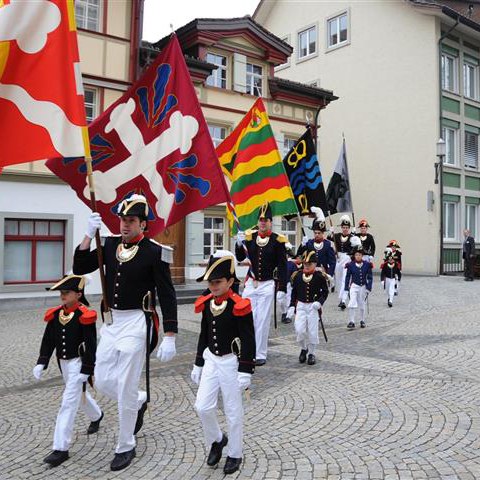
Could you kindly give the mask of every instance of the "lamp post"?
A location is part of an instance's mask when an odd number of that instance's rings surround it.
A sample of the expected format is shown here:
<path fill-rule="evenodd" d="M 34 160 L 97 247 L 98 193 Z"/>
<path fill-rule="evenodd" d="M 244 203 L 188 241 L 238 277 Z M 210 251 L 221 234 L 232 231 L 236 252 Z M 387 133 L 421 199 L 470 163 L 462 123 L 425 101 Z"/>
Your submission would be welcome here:
<path fill-rule="evenodd" d="M 440 225 L 440 255 L 439 274 L 444 274 L 444 267 L 443 234 L 444 225 L 443 214 L 443 164 L 446 153 L 446 143 L 441 137 L 436 144 L 436 153 L 438 160 L 435 164 L 435 184 L 439 184 L 439 203 Z"/>

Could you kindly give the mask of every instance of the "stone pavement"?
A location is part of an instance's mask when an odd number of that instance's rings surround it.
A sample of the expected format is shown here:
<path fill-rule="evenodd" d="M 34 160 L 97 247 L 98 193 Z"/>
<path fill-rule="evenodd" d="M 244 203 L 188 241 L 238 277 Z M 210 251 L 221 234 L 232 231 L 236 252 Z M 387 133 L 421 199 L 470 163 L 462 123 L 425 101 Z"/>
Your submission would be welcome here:
<path fill-rule="evenodd" d="M 246 405 L 245 426 L 245 458 L 242 470 L 231 478 L 266 479 L 480 479 L 480 282 L 465 282 L 459 277 L 422 278 L 406 276 L 393 308 L 389 309 L 378 281 L 370 300 L 368 328 L 346 331 L 347 313 L 337 310 L 337 298 L 333 294 L 327 302 L 324 315 L 329 341 L 319 346 L 316 366 L 299 365 L 292 324 L 272 332 L 267 366 L 256 369 L 251 403 Z M 79 412 L 70 460 L 56 469 L 49 469 L 41 460 L 50 450 L 54 424 L 62 390 L 58 368 L 53 360 L 43 381 L 35 382 L 30 374 L 37 357 L 43 327 L 42 310 L 0 313 L 0 480 L 67 478 L 71 480 L 104 479 L 224 479 L 222 469 L 210 469 L 206 464 L 200 425 L 193 408 L 196 388 L 189 380 L 199 326 L 199 317 L 193 314 L 191 305 L 180 306 L 180 332 L 177 345 L 179 354 L 171 363 L 161 364 L 155 357 L 152 361 L 152 413 L 138 437 L 137 458 L 127 470 L 117 473 L 108 471 L 115 443 L 117 414 L 114 403 L 95 394 L 106 414 L 98 435 L 86 436 L 87 419 Z"/>

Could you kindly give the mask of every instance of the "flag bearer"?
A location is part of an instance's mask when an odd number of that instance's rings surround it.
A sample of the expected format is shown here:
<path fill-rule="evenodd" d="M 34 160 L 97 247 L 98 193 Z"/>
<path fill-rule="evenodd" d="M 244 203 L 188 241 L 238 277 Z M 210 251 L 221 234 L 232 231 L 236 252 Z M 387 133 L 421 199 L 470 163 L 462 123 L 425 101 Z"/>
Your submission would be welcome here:
<path fill-rule="evenodd" d="M 195 303 L 195 312 L 202 314 L 201 327 L 195 363 L 191 375 L 192 381 L 199 386 L 195 404 L 195 408 L 201 420 L 206 444 L 210 449 L 207 461 L 208 466 L 216 466 L 221 458 L 223 448 L 227 446 L 227 457 L 223 472 L 230 475 L 239 469 L 243 455 L 243 410 L 242 397 L 243 391 L 249 388 L 255 365 L 255 337 L 252 312 L 250 300 L 233 293 L 231 287 L 236 279 L 234 259 L 230 252 L 218 251 L 210 257 L 205 273 L 196 281 L 207 281 L 211 293 L 199 297 Z M 217 403 L 220 390 L 222 394 L 223 404 L 228 426 L 228 436 L 221 432 L 217 417 Z"/>
<path fill-rule="evenodd" d="M 86 433 L 91 434 L 98 431 L 103 414 L 96 402 L 84 388 L 94 371 L 96 346 L 96 312 L 87 308 L 89 305 L 83 293 L 85 282 L 84 277 L 77 275 L 68 275 L 50 288 L 51 291 L 60 291 L 61 305 L 48 310 L 45 315 L 46 328 L 41 342 L 40 353 L 37 363 L 33 370 L 34 377 L 39 381 L 55 349 L 57 359 L 65 385 L 61 404 L 56 421 L 53 443 L 53 450 L 43 461 L 55 468 L 69 458 L 69 448 L 72 442 L 74 423 L 79 406 L 90 420 L 90 424 Z M 84 390 L 84 400 L 80 401 Z"/>
<path fill-rule="evenodd" d="M 355 328 L 355 321 L 356 311 L 360 309 L 360 327 L 365 329 L 366 321 L 365 309 L 367 298 L 372 289 L 373 278 L 372 273 L 373 266 L 371 262 L 363 260 L 363 249 L 360 241 L 357 236 L 352 239 L 352 246 L 353 260 L 345 266 L 346 274 L 344 289 L 350 294 L 350 298 L 348 306 L 349 310 L 349 322 L 346 328 L 351 329 Z"/>
<path fill-rule="evenodd" d="M 345 267 L 347 263 L 351 261 L 352 248 L 351 239 L 355 236 L 351 231 L 351 227 L 352 223 L 348 215 L 343 215 L 340 219 L 341 232 L 334 234 L 334 242 L 337 254 L 337 258 L 335 272 L 335 287 L 337 294 L 338 292 L 339 303 L 338 307 L 344 310 L 346 307 L 346 303 L 348 292 L 344 290 L 345 283 L 346 271 Z"/>
<path fill-rule="evenodd" d="M 235 250 L 237 260 L 241 262 L 247 258 L 246 248 L 251 265 L 249 273 L 246 279 L 243 297 L 250 299 L 252 306 L 256 340 L 256 366 L 265 365 L 267 357 L 267 349 L 272 307 L 275 296 L 275 289 L 274 270 L 277 269 L 278 290 L 276 296 L 279 303 L 283 303 L 286 294 L 287 266 L 287 260 L 285 246 L 287 240 L 285 236 L 272 232 L 272 212 L 269 204 L 265 203 L 260 209 L 258 215 L 258 229 L 238 233 Z"/>
<path fill-rule="evenodd" d="M 317 255 L 315 249 L 307 249 L 303 255 L 303 271 L 299 271 L 295 273 L 292 279 L 292 295 L 288 315 L 291 319 L 295 314 L 295 329 L 297 336 L 297 340 L 301 349 L 299 357 L 299 362 L 304 364 L 306 360 L 309 366 L 316 364 L 315 349 L 319 342 L 319 317 L 322 313 L 322 306 L 328 296 L 328 286 L 325 274 L 316 270 Z"/>
<path fill-rule="evenodd" d="M 401 272 L 396 262 L 395 261 L 393 251 L 388 247 L 385 252 L 385 261 L 382 263 L 380 276 L 383 288 L 386 290 L 388 298 L 387 302 L 389 307 L 393 307 L 393 300 L 395 292 L 395 285 L 396 281 L 400 281 L 401 277 Z"/>
<path fill-rule="evenodd" d="M 176 355 L 175 336 L 177 329 L 177 308 L 176 297 L 170 274 L 168 251 L 158 243 L 145 237 L 143 233 L 146 229 L 149 208 L 145 198 L 140 195 L 132 195 L 121 203 L 118 208 L 121 236 L 108 237 L 103 248 L 108 303 L 111 308 L 113 322 L 104 323 L 98 348 L 95 372 L 96 386 L 99 391 L 118 403 L 119 432 L 115 455 L 110 466 L 113 471 L 125 469 L 135 457 L 136 435 L 143 426 L 143 419 L 147 406 L 147 392 L 138 389 L 145 357 L 154 347 L 158 338 L 154 329 L 147 354 L 147 323 L 151 318 L 150 308 L 145 308 L 146 303 L 154 303 L 156 290 L 161 308 L 165 335 L 156 355 L 162 361 L 169 361 Z M 99 213 L 92 213 L 89 219 L 86 236 L 75 252 L 73 270 L 77 273 L 88 273 L 98 269 L 97 250 L 90 251 L 91 240 L 102 223 Z M 149 297 L 153 302 L 146 301 Z"/>

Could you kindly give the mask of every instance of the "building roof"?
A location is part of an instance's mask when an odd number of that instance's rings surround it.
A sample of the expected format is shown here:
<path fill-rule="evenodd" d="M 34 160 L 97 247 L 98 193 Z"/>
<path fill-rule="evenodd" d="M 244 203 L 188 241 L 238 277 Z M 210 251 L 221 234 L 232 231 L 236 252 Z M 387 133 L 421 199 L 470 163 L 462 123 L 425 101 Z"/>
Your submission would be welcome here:
<path fill-rule="evenodd" d="M 196 45 L 210 46 L 215 44 L 225 37 L 244 36 L 250 39 L 254 45 L 265 51 L 265 59 L 275 65 L 284 64 L 293 52 L 293 47 L 266 29 L 254 20 L 248 14 L 247 16 L 236 18 L 226 18 L 219 19 L 197 18 L 176 30 L 177 37 L 182 47 L 183 51 L 187 51 Z M 152 45 L 161 50 L 168 42 L 170 35 L 168 35 Z"/>
<path fill-rule="evenodd" d="M 268 79 L 270 93 L 273 99 L 282 99 L 286 100 L 292 98 L 292 96 L 301 99 L 305 102 L 317 105 L 319 102 L 325 106 L 332 101 L 339 99 L 334 95 L 332 91 L 311 86 L 282 78 L 273 77 Z"/>

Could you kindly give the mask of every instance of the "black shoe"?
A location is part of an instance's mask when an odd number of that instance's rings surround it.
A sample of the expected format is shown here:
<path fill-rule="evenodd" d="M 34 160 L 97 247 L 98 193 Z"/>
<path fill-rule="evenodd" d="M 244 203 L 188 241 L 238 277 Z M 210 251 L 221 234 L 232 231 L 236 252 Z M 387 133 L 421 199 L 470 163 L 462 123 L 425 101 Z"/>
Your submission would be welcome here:
<path fill-rule="evenodd" d="M 391 307 L 393 306 L 392 302 L 389 300 L 388 301 L 388 306 Z"/>
<path fill-rule="evenodd" d="M 396 290 L 394 293 L 394 296 L 398 296 L 398 292 Z"/>
<path fill-rule="evenodd" d="M 207 459 L 207 465 L 214 466 L 218 464 L 221 458 L 222 453 L 223 449 L 228 443 L 228 439 L 226 435 L 222 433 L 222 439 L 218 442 L 213 442 Z"/>
<path fill-rule="evenodd" d="M 112 471 L 118 471 L 123 469 L 129 466 L 133 459 L 135 458 L 136 454 L 135 447 L 131 450 L 126 452 L 116 453 L 114 458 L 111 463 L 110 467 Z"/>
<path fill-rule="evenodd" d="M 339 307 L 342 309 L 340 310 L 345 310 L 346 306 L 347 305 L 343 302 L 340 302 Z"/>
<path fill-rule="evenodd" d="M 284 323 L 286 323 L 286 313 L 285 313 L 283 314 L 282 314 L 281 318 L 281 322 Z"/>
<path fill-rule="evenodd" d="M 299 357 L 299 362 L 303 364 L 304 363 L 306 362 L 307 356 L 307 350 L 301 349 L 301 351 Z"/>
<path fill-rule="evenodd" d="M 264 366 L 266 363 L 266 359 L 256 359 L 255 365 L 258 366 Z"/>
<path fill-rule="evenodd" d="M 310 365 L 314 365 L 316 363 L 316 359 L 314 354 L 310 354 L 309 353 L 308 358 L 307 364 Z"/>
<path fill-rule="evenodd" d="M 364 322 L 363 319 L 360 323 L 360 328 L 365 328 L 366 326 L 365 320 Z"/>
<path fill-rule="evenodd" d="M 69 453 L 68 451 L 64 451 L 54 450 L 46 457 L 45 457 L 43 461 L 48 464 L 54 467 L 58 466 L 64 462 L 69 458 Z"/>
<path fill-rule="evenodd" d="M 347 329 L 354 329 L 355 327 L 355 323 L 353 322 L 349 322 L 347 326 Z"/>
<path fill-rule="evenodd" d="M 292 319 L 288 317 L 287 318 L 286 316 L 285 321 L 281 321 L 285 324 L 289 324 L 292 323 Z"/>
<path fill-rule="evenodd" d="M 231 474 L 238 470 L 243 459 L 239 458 L 235 458 L 229 457 L 227 456 L 226 462 L 223 470 L 224 474 Z"/>
<path fill-rule="evenodd" d="M 136 435 L 141 429 L 143 425 L 144 416 L 145 412 L 147 409 L 147 402 L 144 402 L 141 407 L 138 411 L 137 418 L 134 431 L 134 435 Z"/>
<path fill-rule="evenodd" d="M 100 423 L 104 417 L 104 413 L 102 410 L 101 415 L 101 417 L 96 421 L 92 421 L 89 426 L 87 430 L 87 433 L 88 435 L 92 434 L 97 433 L 99 429 Z"/>

